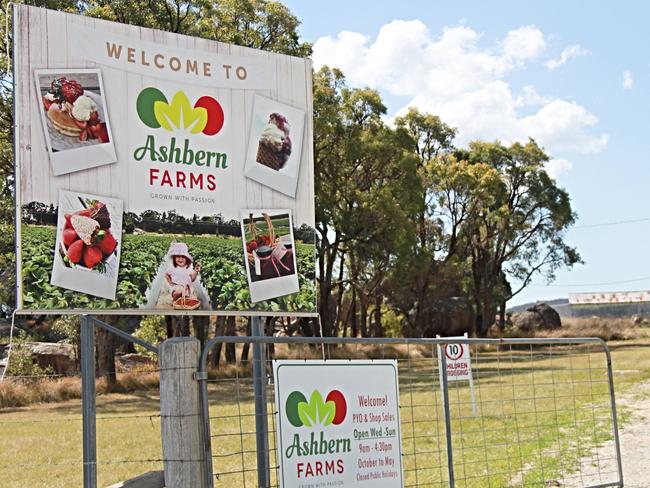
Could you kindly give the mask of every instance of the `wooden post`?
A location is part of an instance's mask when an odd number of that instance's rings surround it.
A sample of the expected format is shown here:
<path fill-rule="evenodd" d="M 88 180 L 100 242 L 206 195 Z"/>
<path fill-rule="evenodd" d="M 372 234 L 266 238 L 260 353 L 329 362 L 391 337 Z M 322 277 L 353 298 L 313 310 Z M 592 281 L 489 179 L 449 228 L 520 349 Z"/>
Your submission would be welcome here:
<path fill-rule="evenodd" d="M 166 340 L 161 344 L 159 357 L 160 363 L 160 398 L 162 441 L 165 484 L 166 488 L 206 488 L 209 484 L 204 478 L 204 457 L 202 435 L 202 423 L 199 384 L 192 376 L 198 370 L 200 354 L 200 341 L 192 337 L 179 337 Z"/>

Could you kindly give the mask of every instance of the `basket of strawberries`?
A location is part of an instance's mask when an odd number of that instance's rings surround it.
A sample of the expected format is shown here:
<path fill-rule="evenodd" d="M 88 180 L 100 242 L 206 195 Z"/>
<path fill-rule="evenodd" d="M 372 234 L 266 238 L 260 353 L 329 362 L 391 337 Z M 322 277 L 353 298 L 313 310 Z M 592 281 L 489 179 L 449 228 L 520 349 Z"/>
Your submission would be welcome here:
<path fill-rule="evenodd" d="M 102 273 L 106 271 L 106 266 L 117 254 L 117 241 L 111 232 L 111 218 L 105 204 L 96 200 L 90 200 L 87 207 L 74 213 L 65 215 L 65 223 L 62 231 L 60 253 L 66 267 L 73 267 L 84 270 L 94 271 Z"/>
<path fill-rule="evenodd" d="M 272 221 L 268 214 L 264 213 L 263 215 L 267 225 L 268 233 L 259 235 L 251 213 L 249 220 L 249 228 L 252 238 L 246 245 L 247 255 L 249 263 L 254 263 L 255 255 L 262 259 L 267 258 L 271 255 L 278 243 Z"/>

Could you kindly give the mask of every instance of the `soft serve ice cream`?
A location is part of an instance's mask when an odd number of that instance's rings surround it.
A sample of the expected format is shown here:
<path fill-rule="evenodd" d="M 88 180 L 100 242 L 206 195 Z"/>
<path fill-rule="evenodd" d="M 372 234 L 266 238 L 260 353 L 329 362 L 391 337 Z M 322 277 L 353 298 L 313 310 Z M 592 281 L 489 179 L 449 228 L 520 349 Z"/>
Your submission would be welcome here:
<path fill-rule="evenodd" d="M 259 163 L 277 171 L 284 167 L 291 154 L 290 126 L 286 118 L 282 115 L 278 113 L 271 113 L 268 121 L 260 136 L 256 161 Z"/>

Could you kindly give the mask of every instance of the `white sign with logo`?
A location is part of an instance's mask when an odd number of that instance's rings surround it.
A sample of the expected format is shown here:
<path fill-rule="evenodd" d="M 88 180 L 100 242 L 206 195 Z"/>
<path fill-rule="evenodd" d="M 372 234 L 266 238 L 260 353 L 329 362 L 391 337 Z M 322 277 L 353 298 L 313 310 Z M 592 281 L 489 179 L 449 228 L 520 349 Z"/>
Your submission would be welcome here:
<path fill-rule="evenodd" d="M 280 464 L 280 486 L 284 488 L 309 488 L 334 486 L 344 488 L 403 488 L 399 404 L 398 370 L 396 361 L 389 360 L 373 361 L 287 361 L 274 361 L 275 397 L 278 414 L 278 448 Z"/>

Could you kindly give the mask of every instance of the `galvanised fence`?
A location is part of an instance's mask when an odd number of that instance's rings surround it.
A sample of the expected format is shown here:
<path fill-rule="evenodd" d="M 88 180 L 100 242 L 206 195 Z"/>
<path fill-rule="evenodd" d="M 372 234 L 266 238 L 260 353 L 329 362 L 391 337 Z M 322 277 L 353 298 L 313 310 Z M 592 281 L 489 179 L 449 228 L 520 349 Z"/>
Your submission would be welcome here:
<path fill-rule="evenodd" d="M 13 436 L 35 444 L 27 453 L 5 442 L 0 462 L 0 486 L 80 486 L 93 488 L 103 484 L 98 478 L 126 479 L 128 474 L 164 468 L 166 488 L 243 487 L 279 487 L 278 408 L 274 400 L 273 359 L 327 360 L 392 359 L 398 364 L 402 468 L 405 487 L 623 487 L 622 471 L 610 354 L 606 343 L 596 338 L 566 339 L 366 339 L 261 337 L 261 320 L 253 318 L 254 337 L 217 337 L 201 349 L 195 338 L 170 339 L 157 348 L 88 316 L 82 318 L 82 411 L 68 416 L 37 419 L 28 414 L 19 419 L 16 414 L 0 419 L 0 444 Z M 160 354 L 160 402 L 152 396 L 152 407 L 124 410 L 126 404 L 95 402 L 94 327 L 100 327 Z M 447 374 L 447 355 L 440 352 L 456 344 L 470 350 L 472 381 L 456 381 Z M 252 360 L 211 370 L 208 366 L 209 355 L 226 342 L 235 345 L 239 358 L 244 347 L 252 349 Z M 42 446 L 52 456 L 33 457 Z M 76 450 L 60 444 L 62 434 Z M 26 473 L 38 474 L 25 485 Z M 30 379 L 14 378 L 9 381 L 26 381 Z"/>
<path fill-rule="evenodd" d="M 207 487 L 279 487 L 279 461 L 277 431 L 278 407 L 274 402 L 274 383 L 272 363 L 273 359 L 391 359 L 397 361 L 399 373 L 399 405 L 401 422 L 404 487 L 603 487 L 623 487 L 623 482 L 610 353 L 606 344 L 597 338 L 563 339 L 360 339 L 261 337 L 229 337 L 214 338 L 203 351 L 199 371 L 195 376 L 201 383 L 202 408 Z M 223 343 L 235 343 L 237 348 L 251 347 L 254 359 L 218 373 L 208 372 L 208 356 L 213 349 Z M 473 385 L 466 381 L 454 381 L 447 376 L 446 356 L 439 351 L 448 344 L 460 344 L 470 349 Z M 592 454 L 594 447 L 608 442 L 613 447 L 607 456 Z"/>

